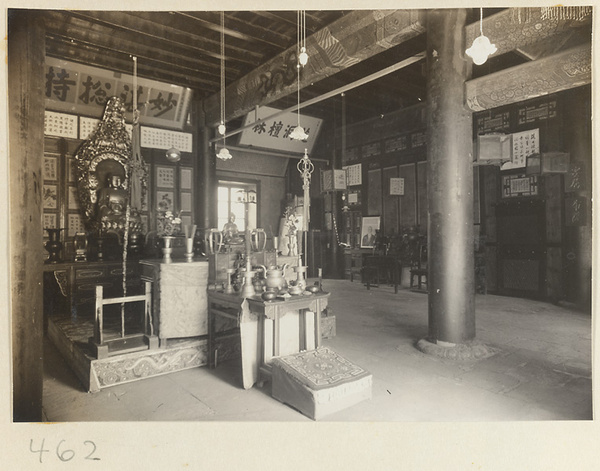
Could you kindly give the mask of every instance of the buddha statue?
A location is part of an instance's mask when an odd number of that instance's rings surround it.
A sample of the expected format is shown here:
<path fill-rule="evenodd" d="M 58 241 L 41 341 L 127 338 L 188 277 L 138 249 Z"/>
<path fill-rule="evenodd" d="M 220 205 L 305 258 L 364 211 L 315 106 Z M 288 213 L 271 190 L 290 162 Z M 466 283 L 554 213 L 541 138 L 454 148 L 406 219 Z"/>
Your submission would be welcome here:
<path fill-rule="evenodd" d="M 235 215 L 232 213 L 230 213 L 229 220 L 224 226 L 222 231 L 223 235 L 223 242 L 226 244 L 240 244 L 244 242 L 244 238 L 240 235 L 237 224 L 235 224 Z"/>
<path fill-rule="evenodd" d="M 126 211 L 127 203 L 127 193 L 123 186 L 122 181 L 120 176 L 111 174 L 107 178 L 107 185 L 97 190 L 98 219 L 100 223 L 102 232 L 114 231 L 118 232 L 123 230 L 125 226 Z"/>

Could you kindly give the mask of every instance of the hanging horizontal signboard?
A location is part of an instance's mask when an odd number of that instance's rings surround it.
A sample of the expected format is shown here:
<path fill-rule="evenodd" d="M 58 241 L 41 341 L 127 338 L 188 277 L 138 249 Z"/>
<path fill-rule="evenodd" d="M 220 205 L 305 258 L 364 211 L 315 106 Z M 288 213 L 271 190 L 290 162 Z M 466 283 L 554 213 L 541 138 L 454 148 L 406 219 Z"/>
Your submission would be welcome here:
<path fill-rule="evenodd" d="M 108 97 L 118 96 L 124 101 L 127 112 L 131 113 L 133 108 L 133 76 L 110 71 L 77 63 L 46 57 L 45 72 L 45 95 L 46 109 L 56 111 L 72 113 L 94 117 L 102 117 Z M 184 87 L 167 84 L 152 80 L 137 78 L 137 99 L 141 124 L 181 129 L 186 121 L 189 104 L 192 96 L 192 90 Z"/>
<path fill-rule="evenodd" d="M 289 112 L 278 115 L 273 118 L 269 118 L 281 110 L 269 107 L 260 107 L 257 112 L 253 111 L 247 114 L 244 120 L 243 127 L 248 126 L 255 122 L 258 123 L 241 132 L 239 144 L 296 153 L 304 153 L 305 148 L 310 155 L 323 120 L 300 114 L 300 124 L 308 135 L 307 140 L 303 141 L 294 140 L 289 137 L 294 128 L 298 125 L 298 114 L 294 112 Z"/>

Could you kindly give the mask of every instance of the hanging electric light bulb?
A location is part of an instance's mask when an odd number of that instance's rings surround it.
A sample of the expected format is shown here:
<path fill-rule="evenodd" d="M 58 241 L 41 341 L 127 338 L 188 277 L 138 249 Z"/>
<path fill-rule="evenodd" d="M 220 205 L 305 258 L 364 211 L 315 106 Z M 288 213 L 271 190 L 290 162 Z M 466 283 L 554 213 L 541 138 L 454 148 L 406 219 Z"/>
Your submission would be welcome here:
<path fill-rule="evenodd" d="M 497 50 L 495 44 L 491 44 L 490 40 L 484 35 L 483 36 L 482 25 L 483 17 L 482 8 L 480 8 L 480 35 L 473 42 L 472 46 L 465 51 L 467 55 L 471 57 L 476 65 L 480 65 L 484 64 L 487 60 L 488 56 L 494 54 Z"/>
<path fill-rule="evenodd" d="M 306 53 L 305 40 L 305 13 L 302 9 L 297 12 L 298 27 L 297 34 L 297 40 L 299 51 L 297 69 L 297 100 L 298 106 L 297 110 L 298 122 L 296 127 L 292 131 L 289 136 L 291 139 L 296 140 L 304 141 L 308 139 L 308 135 L 300 124 L 300 68 L 307 64 L 308 58 L 308 54 Z"/>
<path fill-rule="evenodd" d="M 299 61 L 302 66 L 304 66 L 307 64 L 308 60 L 308 55 L 305 47 L 302 47 L 299 56 Z"/>
<path fill-rule="evenodd" d="M 299 51 L 298 59 L 299 63 L 303 68 L 307 63 L 309 58 L 306 47 L 306 15 L 305 10 L 298 10 L 298 38 Z"/>
<path fill-rule="evenodd" d="M 233 157 L 225 146 L 225 135 L 226 131 L 225 120 L 225 54 L 224 21 L 224 13 L 222 10 L 221 15 L 221 70 L 220 85 L 221 89 L 220 93 L 220 97 L 221 119 L 217 129 L 219 134 L 223 136 L 223 145 L 215 156 L 222 160 L 228 160 Z"/>

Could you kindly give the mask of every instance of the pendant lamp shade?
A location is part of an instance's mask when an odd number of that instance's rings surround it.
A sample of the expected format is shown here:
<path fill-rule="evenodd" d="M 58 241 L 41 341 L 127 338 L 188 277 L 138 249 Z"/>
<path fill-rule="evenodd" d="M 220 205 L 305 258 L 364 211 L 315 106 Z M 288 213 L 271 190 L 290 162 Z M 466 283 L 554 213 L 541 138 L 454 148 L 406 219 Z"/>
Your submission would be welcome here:
<path fill-rule="evenodd" d="M 224 10 L 221 13 L 221 58 L 220 97 L 220 106 L 221 110 L 220 123 L 217 129 L 218 133 L 223 136 L 223 145 L 215 156 L 222 160 L 228 160 L 233 157 L 225 146 L 225 135 L 226 131 L 225 120 L 225 48 L 224 25 Z"/>
<path fill-rule="evenodd" d="M 481 65 L 485 63 L 488 57 L 497 51 L 495 44 L 492 44 L 488 38 L 483 33 L 483 8 L 480 8 L 480 36 L 474 39 L 472 46 L 465 51 L 467 55 L 471 57 L 475 65 Z"/>
<path fill-rule="evenodd" d="M 178 162 L 181 158 L 181 151 L 178 151 L 180 150 L 173 147 L 166 151 L 166 157 L 168 161 L 173 162 Z"/>
<path fill-rule="evenodd" d="M 219 159 L 226 161 L 226 160 L 230 160 L 232 157 L 232 156 L 227 148 L 223 147 L 222 147 L 216 155 Z"/>

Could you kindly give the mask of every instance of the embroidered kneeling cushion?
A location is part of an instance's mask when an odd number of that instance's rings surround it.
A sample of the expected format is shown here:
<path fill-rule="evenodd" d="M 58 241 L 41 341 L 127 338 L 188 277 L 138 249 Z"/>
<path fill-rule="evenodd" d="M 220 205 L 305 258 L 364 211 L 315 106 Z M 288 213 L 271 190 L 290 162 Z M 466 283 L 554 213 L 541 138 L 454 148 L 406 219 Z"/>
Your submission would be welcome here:
<path fill-rule="evenodd" d="M 367 371 L 328 348 L 322 347 L 315 350 L 308 351 L 276 358 L 272 361 L 272 393 L 273 397 L 295 408 L 309 417 L 316 420 L 324 416 L 348 407 L 371 397 L 372 376 Z"/>

